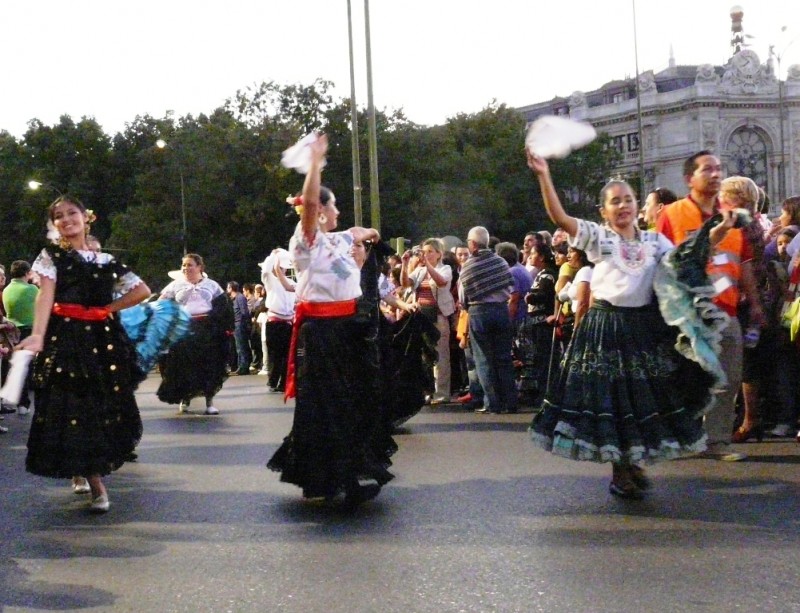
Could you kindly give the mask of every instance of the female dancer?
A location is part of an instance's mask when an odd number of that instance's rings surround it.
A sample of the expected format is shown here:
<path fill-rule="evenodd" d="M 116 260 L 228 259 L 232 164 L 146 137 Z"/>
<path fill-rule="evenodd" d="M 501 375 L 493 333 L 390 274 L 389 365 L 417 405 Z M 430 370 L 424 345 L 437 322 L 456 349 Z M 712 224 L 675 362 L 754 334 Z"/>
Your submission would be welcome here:
<path fill-rule="evenodd" d="M 187 309 L 192 318 L 189 335 L 172 346 L 159 362 L 162 381 L 157 393 L 159 399 L 170 404 L 179 404 L 179 414 L 187 412 L 192 398 L 203 396 L 206 404 L 205 415 L 218 415 L 219 411 L 213 404 L 214 398 L 227 378 L 227 351 L 229 335 L 233 328 L 233 314 L 230 302 L 219 284 L 204 275 L 204 263 L 202 257 L 196 254 L 186 254 L 182 260 L 183 278 L 174 280 L 166 286 L 160 295 L 160 299 L 173 299 Z"/>
<path fill-rule="evenodd" d="M 135 349 L 114 313 L 135 305 L 149 296 L 150 290 L 136 275 L 108 254 L 91 251 L 86 243 L 91 213 L 75 198 L 61 196 L 49 207 L 50 220 L 60 236 L 59 244 L 46 247 L 34 262 L 33 269 L 40 275 L 41 285 L 35 308 L 35 317 L 31 335 L 19 344 L 17 348 L 39 352 L 33 364 L 33 386 L 36 391 L 35 409 L 28 442 L 27 471 L 38 475 L 57 478 L 71 478 L 75 475 L 87 475 L 91 494 L 90 511 L 107 512 L 110 505 L 102 477 L 119 468 L 134 450 L 142 434 L 142 425 L 133 390 L 145 375 L 136 365 Z"/>
<path fill-rule="evenodd" d="M 386 470 L 389 458 L 377 452 L 371 428 L 379 399 L 373 395 L 374 385 L 369 376 L 375 370 L 369 365 L 370 353 L 363 322 L 356 317 L 357 299 L 361 294 L 361 275 L 352 253 L 353 243 L 380 239 L 377 230 L 358 227 L 335 233 L 339 213 L 333 193 L 321 185 L 321 171 L 327 150 L 327 136 L 321 135 L 311 146 L 311 164 L 303 186 L 301 219 L 290 242 L 290 248 L 299 277 L 296 289 L 297 302 L 289 361 L 286 398 L 297 397 L 292 430 L 267 464 L 269 468 L 281 473 L 281 480 L 300 486 L 306 498 L 324 497 L 332 498 L 344 491 L 347 504 L 354 505 L 377 495 L 381 486 L 394 477 Z"/>
<path fill-rule="evenodd" d="M 664 321 L 654 300 L 653 279 L 658 261 L 673 245 L 660 234 L 637 229 L 637 207 L 632 188 L 623 181 L 611 181 L 601 191 L 603 226 L 567 215 L 559 200 L 545 160 L 528 152 L 528 165 L 537 176 L 549 217 L 569 234 L 571 245 L 586 251 L 590 260 L 596 263 L 592 280 L 593 304 L 575 333 L 562 361 L 560 377 L 551 396 L 545 400 L 543 409 L 530 427 L 534 442 L 555 453 L 573 459 L 612 463 L 613 475 L 609 490 L 618 497 L 639 499 L 650 485 L 638 463 L 704 451 L 706 438 L 697 416 L 708 398 L 708 377 L 679 375 L 679 370 L 694 365 L 671 349 L 676 337 Z M 693 395 L 700 407 L 688 407 Z M 700 389 L 686 390 L 695 381 Z"/>

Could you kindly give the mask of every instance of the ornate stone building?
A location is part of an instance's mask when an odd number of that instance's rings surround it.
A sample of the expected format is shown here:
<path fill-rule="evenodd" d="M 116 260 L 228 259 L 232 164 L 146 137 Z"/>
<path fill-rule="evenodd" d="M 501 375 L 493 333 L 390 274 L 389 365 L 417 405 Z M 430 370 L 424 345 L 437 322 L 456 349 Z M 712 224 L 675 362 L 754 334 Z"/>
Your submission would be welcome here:
<path fill-rule="evenodd" d="M 681 196 L 687 192 L 681 166 L 687 157 L 702 149 L 710 149 L 720 156 L 727 174 L 747 175 L 767 191 L 772 204 L 771 211 L 778 213 L 782 199 L 790 195 L 800 195 L 800 65 L 792 65 L 784 82 L 777 80 L 771 59 L 763 64 L 755 52 L 745 49 L 734 54 L 725 66 L 677 66 L 672 58 L 669 68 L 658 73 L 648 71 L 639 75 L 640 105 L 637 105 L 636 79 L 615 80 L 591 92 L 576 91 L 568 98 L 560 98 L 519 108 L 528 122 L 547 114 L 562 115 L 589 122 L 600 132 L 608 133 L 624 157 L 617 174 L 627 177 L 638 190 L 641 165 L 639 146 L 643 147 L 644 186 L 647 191 L 657 187 L 668 187 Z"/>

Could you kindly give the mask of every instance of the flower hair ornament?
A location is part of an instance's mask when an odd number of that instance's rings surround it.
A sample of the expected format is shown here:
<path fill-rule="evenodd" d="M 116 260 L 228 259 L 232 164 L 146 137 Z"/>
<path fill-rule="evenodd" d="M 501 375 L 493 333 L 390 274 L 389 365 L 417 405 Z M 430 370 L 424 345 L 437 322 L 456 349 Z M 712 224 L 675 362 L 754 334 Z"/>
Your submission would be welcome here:
<path fill-rule="evenodd" d="M 301 195 L 295 196 L 289 196 L 286 198 L 286 202 L 293 207 L 298 216 L 302 216 L 304 203 Z"/>
<path fill-rule="evenodd" d="M 87 236 L 90 232 L 90 227 L 92 223 L 96 222 L 97 218 L 92 209 L 86 209 L 85 214 L 86 214 L 85 229 L 84 231 Z"/>

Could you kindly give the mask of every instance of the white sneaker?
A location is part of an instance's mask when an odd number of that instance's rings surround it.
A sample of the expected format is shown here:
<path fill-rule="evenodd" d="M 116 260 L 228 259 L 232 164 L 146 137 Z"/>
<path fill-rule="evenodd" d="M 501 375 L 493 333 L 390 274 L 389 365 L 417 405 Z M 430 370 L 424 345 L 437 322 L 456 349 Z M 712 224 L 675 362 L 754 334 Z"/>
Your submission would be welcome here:
<path fill-rule="evenodd" d="M 726 453 L 722 454 L 719 458 L 721 461 L 732 462 L 738 462 L 743 461 L 747 459 L 747 455 L 743 453 L 735 452 Z"/>
<path fill-rule="evenodd" d="M 95 513 L 104 513 L 108 511 L 110 507 L 110 503 L 107 494 L 103 494 L 93 498 L 90 504 L 90 510 Z"/>
<path fill-rule="evenodd" d="M 207 408 L 206 406 L 205 414 L 208 415 L 217 415 L 219 414 L 219 410 L 213 406 L 208 406 Z"/>
<path fill-rule="evenodd" d="M 6 433 L 8 432 L 8 428 L 3 426 L 0 426 L 0 434 Z"/>
<path fill-rule="evenodd" d="M 257 375 L 261 375 L 261 376 L 270 374 L 269 373 L 266 369 L 262 369 L 258 371 Z"/>
<path fill-rule="evenodd" d="M 789 437 L 790 433 L 790 426 L 787 424 L 778 424 L 766 434 L 772 437 L 781 438 Z"/>
<path fill-rule="evenodd" d="M 26 415 L 30 414 L 31 410 L 29 407 L 19 406 L 17 410 L 18 415 Z"/>
<path fill-rule="evenodd" d="M 79 495 L 89 493 L 91 492 L 91 488 L 86 478 L 77 476 L 72 478 L 72 488 L 74 493 Z"/>
<path fill-rule="evenodd" d="M 182 402 L 184 401 L 180 402 L 178 410 L 178 414 L 181 414 L 188 413 L 189 406 L 189 402 Z"/>

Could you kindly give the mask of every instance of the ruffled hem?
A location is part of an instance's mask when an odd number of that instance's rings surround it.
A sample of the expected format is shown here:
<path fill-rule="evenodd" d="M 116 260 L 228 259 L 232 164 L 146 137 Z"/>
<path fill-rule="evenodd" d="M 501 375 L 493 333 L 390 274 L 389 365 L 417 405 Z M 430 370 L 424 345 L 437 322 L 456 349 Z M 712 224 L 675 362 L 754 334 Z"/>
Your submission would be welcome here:
<path fill-rule="evenodd" d="M 171 300 L 159 300 L 154 302 L 141 304 L 124 310 L 119 313 L 119 318 L 128 336 L 135 345 L 138 367 L 145 373 L 149 372 L 158 360 L 159 355 L 188 334 L 191 321 L 191 317 L 186 309 Z"/>
<path fill-rule="evenodd" d="M 697 363 L 714 378 L 713 391 L 719 391 L 727 385 L 727 378 L 718 357 L 723 331 L 731 318 L 711 301 L 716 292 L 712 286 L 689 287 L 678 280 L 678 273 L 675 263 L 666 255 L 657 270 L 654 282 L 654 288 L 662 315 L 667 324 L 678 328 L 679 332 L 674 347 L 681 355 Z M 703 412 L 707 412 L 712 407 L 708 404 Z"/>
<path fill-rule="evenodd" d="M 699 454 L 707 449 L 707 437 L 705 433 L 694 443 L 682 445 L 674 440 L 662 440 L 657 448 L 649 448 L 639 445 L 623 450 L 614 445 L 604 445 L 599 447 L 589 441 L 573 438 L 561 433 L 560 429 L 574 429 L 562 421 L 556 426 L 555 436 L 551 437 L 529 428 L 531 439 L 535 445 L 558 456 L 573 460 L 603 463 L 609 462 L 618 463 L 652 463 L 672 460 Z"/>
<path fill-rule="evenodd" d="M 710 283 L 705 271 L 710 249 L 709 232 L 722 217 L 716 215 L 704 223 L 696 235 L 664 255 L 659 264 L 654 280 L 654 290 L 665 322 L 680 329 L 675 348 L 680 354 L 697 363 L 714 378 L 712 391 L 719 392 L 727 386 L 727 378 L 718 357 L 723 331 L 730 321 L 730 316 L 711 301 L 717 292 Z M 704 408 L 706 413 L 713 405 L 712 401 Z M 747 216 L 746 211 L 737 210 L 738 214 Z"/>

